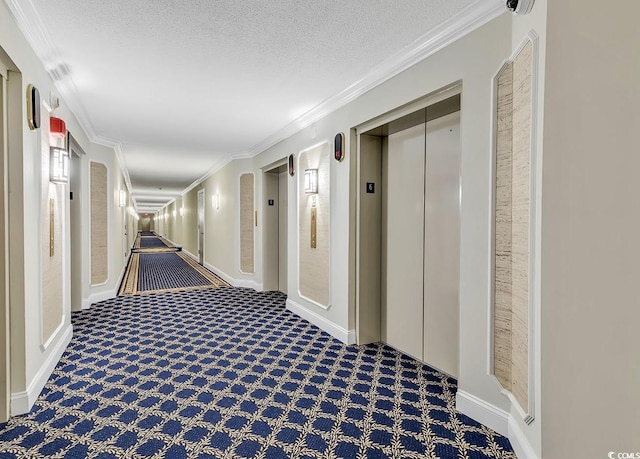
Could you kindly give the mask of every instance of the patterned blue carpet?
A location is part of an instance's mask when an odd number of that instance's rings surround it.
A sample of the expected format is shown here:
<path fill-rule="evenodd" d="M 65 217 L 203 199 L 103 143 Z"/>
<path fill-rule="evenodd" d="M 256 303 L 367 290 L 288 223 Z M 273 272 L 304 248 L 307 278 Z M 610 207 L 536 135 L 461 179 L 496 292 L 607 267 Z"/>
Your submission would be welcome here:
<path fill-rule="evenodd" d="M 143 248 L 163 248 L 168 246 L 158 237 L 141 237 L 140 240 L 140 247 Z"/>
<path fill-rule="evenodd" d="M 12 419 L 0 428 L 0 458 L 170 458 L 389 458 L 515 458 L 507 439 L 455 411 L 456 381 L 383 345 L 346 346 L 285 309 L 285 297 L 277 292 L 259 293 L 246 289 L 229 288 L 117 298 L 93 305 L 92 309 L 73 314 L 74 338 L 30 414 Z"/>
<path fill-rule="evenodd" d="M 163 253 L 147 254 L 141 253 L 139 260 L 138 290 L 143 291 L 180 288 L 199 286 L 210 285 L 210 281 L 198 272 L 179 256 L 175 253 Z"/>

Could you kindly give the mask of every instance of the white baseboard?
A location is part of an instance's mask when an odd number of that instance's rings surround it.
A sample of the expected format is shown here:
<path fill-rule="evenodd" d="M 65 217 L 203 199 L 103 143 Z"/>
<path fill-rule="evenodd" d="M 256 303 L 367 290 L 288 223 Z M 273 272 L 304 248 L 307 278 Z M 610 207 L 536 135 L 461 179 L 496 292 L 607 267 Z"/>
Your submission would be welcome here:
<path fill-rule="evenodd" d="M 519 459 L 538 459 L 538 457 L 528 441 L 520 427 L 513 417 L 514 416 L 510 416 L 508 426 L 509 433 L 508 436 L 513 449 Z"/>
<path fill-rule="evenodd" d="M 230 276 L 221 270 L 210 264 L 205 261 L 204 267 L 208 269 L 221 278 L 230 284 L 235 287 L 249 288 L 253 289 L 257 291 L 262 291 L 263 285 L 256 282 L 250 279 L 237 279 Z"/>
<path fill-rule="evenodd" d="M 288 310 L 310 322 L 329 334 L 346 344 L 355 344 L 355 330 L 348 330 L 343 328 L 314 312 L 309 310 L 289 299 L 287 299 L 286 306 Z"/>
<path fill-rule="evenodd" d="M 458 389 L 456 396 L 456 409 L 460 412 L 468 416 L 478 422 L 494 430 L 500 434 L 508 438 L 516 454 L 519 459 L 539 459 L 528 442 L 524 434 L 511 414 L 501 409 L 496 407 L 473 395 Z"/>
<path fill-rule="evenodd" d="M 183 248 L 182 251 L 184 253 L 194 260 L 194 261 L 199 262 L 199 261 L 198 257 L 187 250 Z"/>
<path fill-rule="evenodd" d="M 121 271 L 118 281 L 114 289 L 111 289 L 93 293 L 90 294 L 89 297 L 82 299 L 82 311 L 90 308 L 92 304 L 102 301 L 114 298 L 118 295 L 118 291 L 126 273 L 128 263 L 128 259 Z"/>
<path fill-rule="evenodd" d="M 456 394 L 456 409 L 466 415 L 504 436 L 508 436 L 508 427 L 509 413 L 488 403 L 481 399 L 471 394 L 458 390 Z"/>
<path fill-rule="evenodd" d="M 88 298 L 84 298 L 82 301 L 82 309 L 85 310 L 90 308 L 93 304 L 98 302 L 103 301 L 114 298 L 117 296 L 118 289 L 107 290 L 90 294 Z"/>
<path fill-rule="evenodd" d="M 61 329 L 62 334 L 59 341 L 51 351 L 48 358 L 43 364 L 25 391 L 11 394 L 11 415 L 14 416 L 25 414 L 30 411 L 55 368 L 66 348 L 71 340 L 73 332 L 73 328 L 70 323 L 63 332 Z"/>

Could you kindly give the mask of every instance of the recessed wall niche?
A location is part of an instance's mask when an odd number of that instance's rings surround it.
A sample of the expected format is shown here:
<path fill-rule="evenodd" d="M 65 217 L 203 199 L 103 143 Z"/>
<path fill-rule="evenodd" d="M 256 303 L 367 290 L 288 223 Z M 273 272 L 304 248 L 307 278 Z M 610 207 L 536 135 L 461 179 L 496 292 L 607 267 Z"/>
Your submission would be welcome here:
<path fill-rule="evenodd" d="M 91 161 L 90 167 L 91 225 L 91 285 L 99 285 L 107 282 L 108 278 L 108 195 L 107 191 L 108 181 L 107 167 L 103 164 Z"/>
<path fill-rule="evenodd" d="M 254 273 L 254 179 L 254 175 L 250 173 L 240 175 L 240 270 L 244 273 Z"/>
<path fill-rule="evenodd" d="M 531 34 L 513 56 L 501 68 L 494 79 L 495 91 L 494 248 L 493 309 L 492 313 L 493 373 L 498 381 L 520 408 L 526 422 L 533 421 L 533 357 L 533 317 L 532 312 L 534 203 L 535 199 L 534 190 L 535 152 L 533 139 L 535 139 L 535 89 L 537 42 L 535 35 Z"/>
<path fill-rule="evenodd" d="M 324 308 L 328 308 L 330 303 L 330 227 L 329 223 L 330 213 L 330 161 L 331 157 L 330 146 L 327 142 L 303 151 L 298 155 L 298 193 L 299 289 L 300 295 Z M 317 193 L 305 193 L 305 170 L 317 170 Z M 311 236 L 315 232 L 315 239 Z"/>

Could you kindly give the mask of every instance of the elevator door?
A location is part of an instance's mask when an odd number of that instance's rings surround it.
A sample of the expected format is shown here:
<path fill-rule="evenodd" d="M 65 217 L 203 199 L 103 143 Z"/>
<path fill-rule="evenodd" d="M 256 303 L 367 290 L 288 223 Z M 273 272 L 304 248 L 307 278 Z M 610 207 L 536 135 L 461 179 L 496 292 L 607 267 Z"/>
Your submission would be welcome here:
<path fill-rule="evenodd" d="M 424 195 L 425 143 L 425 123 L 388 136 L 387 143 L 387 154 L 382 157 L 387 166 L 382 168 L 386 173 L 386 199 L 383 195 L 383 215 L 386 214 L 386 237 L 383 235 L 383 256 L 386 252 L 386 267 L 383 259 L 383 275 L 382 290 L 383 306 L 381 312 L 381 337 L 383 341 L 411 356 L 421 360 L 423 355 L 423 294 Z"/>
<path fill-rule="evenodd" d="M 459 231 L 460 187 L 459 170 L 460 152 L 459 129 L 459 111 L 389 135 L 383 145 L 383 227 L 386 231 L 382 238 L 381 339 L 393 347 L 454 376 L 458 374 L 459 303 L 458 299 L 459 259 Z"/>

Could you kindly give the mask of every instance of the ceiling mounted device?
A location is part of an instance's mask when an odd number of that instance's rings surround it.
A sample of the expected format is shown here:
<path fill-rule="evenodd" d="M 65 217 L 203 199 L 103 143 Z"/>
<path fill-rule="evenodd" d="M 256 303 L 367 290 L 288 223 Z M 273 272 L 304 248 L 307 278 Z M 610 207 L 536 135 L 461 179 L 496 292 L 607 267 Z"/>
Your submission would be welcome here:
<path fill-rule="evenodd" d="M 515 14 L 528 14 L 531 10 L 533 6 L 535 0 L 507 0 L 506 3 L 507 9 L 511 11 Z"/>

